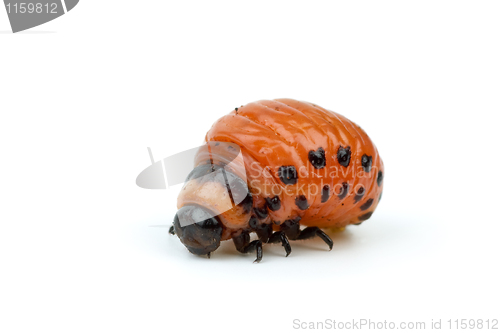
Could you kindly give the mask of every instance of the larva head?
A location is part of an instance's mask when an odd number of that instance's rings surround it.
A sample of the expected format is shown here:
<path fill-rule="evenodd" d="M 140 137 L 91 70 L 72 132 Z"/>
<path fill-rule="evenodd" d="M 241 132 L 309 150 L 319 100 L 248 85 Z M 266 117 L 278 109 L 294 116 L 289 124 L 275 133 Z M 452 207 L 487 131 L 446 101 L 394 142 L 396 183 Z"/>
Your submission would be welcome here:
<path fill-rule="evenodd" d="M 191 253 L 198 255 L 208 255 L 219 247 L 222 235 L 223 228 L 222 224 L 216 216 L 206 209 L 200 206 L 194 205 L 186 205 L 179 209 L 174 219 L 174 226 L 175 232 L 181 241 Z"/>

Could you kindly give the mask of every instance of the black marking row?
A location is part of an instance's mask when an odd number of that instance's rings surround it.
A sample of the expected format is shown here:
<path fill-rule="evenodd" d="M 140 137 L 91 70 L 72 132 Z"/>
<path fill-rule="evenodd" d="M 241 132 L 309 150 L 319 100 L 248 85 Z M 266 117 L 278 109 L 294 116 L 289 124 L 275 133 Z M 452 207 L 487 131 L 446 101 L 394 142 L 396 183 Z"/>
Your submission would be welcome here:
<path fill-rule="evenodd" d="M 261 208 L 255 207 L 254 210 L 256 216 L 260 219 L 265 219 L 268 215 L 268 209 L 275 212 L 281 208 L 281 201 L 278 195 L 273 197 L 265 198 L 266 204 Z M 301 210 L 305 210 L 309 208 L 309 204 L 305 195 L 300 195 L 295 198 L 295 205 Z M 340 200 L 344 199 L 347 195 L 349 191 L 349 185 L 347 182 L 343 182 L 341 187 L 337 196 Z M 330 197 L 330 189 L 329 185 L 325 185 L 322 189 L 321 199 L 321 203 L 324 203 L 328 201 Z M 364 196 L 366 191 L 364 187 L 360 186 L 354 196 L 354 204 L 358 203 Z M 366 210 L 372 206 L 373 202 L 373 198 L 370 198 L 359 207 L 362 211 Z M 383 180 L 383 172 L 379 170 L 377 178 L 377 183 L 379 187 Z M 382 194 L 381 193 L 378 200 L 380 201 Z"/>
<path fill-rule="evenodd" d="M 254 208 L 255 215 L 261 220 L 267 218 L 268 214 L 268 209 L 275 212 L 281 208 L 281 202 L 279 196 L 275 196 L 271 198 L 265 198 L 266 204 L 261 208 Z M 279 179 L 286 185 L 295 185 L 298 181 L 298 174 L 296 168 L 292 165 L 279 167 Z M 316 150 L 310 150 L 308 154 L 308 158 L 312 166 L 316 169 L 323 169 L 326 165 L 326 160 L 325 151 L 321 146 Z M 351 150 L 350 146 L 345 147 L 340 146 L 337 151 L 337 160 L 339 164 L 345 167 L 349 166 L 351 159 Z M 363 169 L 367 173 L 371 171 L 373 161 L 372 156 L 363 154 L 361 158 L 361 165 Z M 310 206 L 303 194 L 295 198 L 295 204 L 301 210 L 307 210 Z M 342 187 L 337 195 L 340 200 L 344 199 L 347 195 L 349 191 L 349 184 L 343 181 Z M 325 185 L 322 189 L 321 199 L 321 203 L 327 202 L 330 197 L 330 189 L 329 185 Z M 354 196 L 354 204 L 358 203 L 364 197 L 365 191 L 365 187 L 359 187 Z M 360 206 L 360 210 L 364 211 L 368 209 L 372 206 L 374 199 L 370 198 Z M 369 218 L 373 212 L 369 212 L 357 217 L 361 222 Z M 377 185 L 381 186 L 383 179 L 383 175 L 382 171 L 378 171 L 377 178 Z M 381 193 L 378 200 L 381 200 Z"/>
<path fill-rule="evenodd" d="M 295 166 L 290 165 L 288 166 L 281 166 L 278 172 L 280 180 L 286 185 L 293 185 L 297 183 L 298 178 L 298 174 Z M 316 150 L 310 150 L 308 154 L 308 159 L 313 167 L 316 169 L 321 169 L 325 167 L 326 163 L 325 151 L 321 146 Z M 351 159 L 351 150 L 350 146 L 345 147 L 340 146 L 337 152 L 337 159 L 340 165 L 347 167 L 349 166 Z M 365 154 L 361 157 L 361 164 L 365 172 L 370 172 L 372 165 L 372 157 Z"/>

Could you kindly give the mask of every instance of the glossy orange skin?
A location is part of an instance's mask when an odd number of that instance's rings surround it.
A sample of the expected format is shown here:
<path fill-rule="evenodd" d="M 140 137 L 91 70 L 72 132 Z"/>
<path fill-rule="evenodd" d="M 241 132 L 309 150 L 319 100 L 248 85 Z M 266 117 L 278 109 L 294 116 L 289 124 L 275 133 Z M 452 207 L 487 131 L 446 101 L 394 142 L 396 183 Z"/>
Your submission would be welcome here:
<path fill-rule="evenodd" d="M 378 205 L 383 189 L 384 166 L 375 146 L 365 132 L 357 125 L 343 116 L 313 104 L 289 99 L 255 101 L 239 108 L 216 121 L 206 135 L 205 141 L 218 141 L 235 143 L 240 147 L 243 154 L 249 188 L 252 194 L 254 210 L 266 208 L 266 199 L 277 195 L 281 202 L 281 207 L 275 211 L 268 209 L 268 217 L 260 220 L 260 223 L 273 223 L 277 226 L 286 220 L 300 218 L 300 224 L 325 228 L 342 228 L 349 224 L 358 224 L 369 217 Z M 253 211 L 249 214 L 236 218 L 237 222 L 225 223 L 228 229 L 223 238 L 227 239 L 237 234 L 239 230 L 248 230 L 248 221 Z M 285 185 L 277 173 L 281 166 L 295 166 L 298 178 L 296 184 Z M 319 146 L 324 149 L 326 165 L 318 170 L 313 166 L 308 156 L 310 151 L 318 151 Z M 349 166 L 343 166 L 338 161 L 337 154 L 340 147 L 350 147 L 351 152 Z M 361 160 L 363 155 L 372 156 L 371 170 L 367 173 L 362 166 Z M 307 199 L 308 208 L 302 210 L 296 205 L 296 198 L 302 195 Z M 346 196 L 339 196 L 343 183 L 350 185 Z M 323 187 L 328 186 L 329 199 L 322 203 Z M 362 196 L 355 196 L 360 187 L 365 188 Z M 205 163 L 199 159 L 196 164 Z"/>

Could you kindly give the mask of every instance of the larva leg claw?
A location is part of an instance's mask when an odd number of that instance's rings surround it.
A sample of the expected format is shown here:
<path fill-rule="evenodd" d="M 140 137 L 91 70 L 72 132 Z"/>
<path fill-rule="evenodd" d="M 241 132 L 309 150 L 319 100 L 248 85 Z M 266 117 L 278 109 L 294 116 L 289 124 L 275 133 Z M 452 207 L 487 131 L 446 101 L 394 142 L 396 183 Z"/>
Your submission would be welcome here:
<path fill-rule="evenodd" d="M 263 254 L 262 247 L 262 242 L 259 240 L 255 240 L 250 243 L 250 237 L 248 232 L 242 232 L 239 236 L 233 237 L 233 241 L 237 250 L 242 253 L 247 253 L 255 251 L 256 253 L 256 258 L 254 263 L 259 263 L 262 259 Z"/>
<path fill-rule="evenodd" d="M 291 252 L 291 247 L 289 243 L 288 239 L 283 231 L 275 231 L 271 236 L 268 241 L 268 243 L 277 243 L 281 242 L 281 243 L 284 248 L 286 252 L 286 258 Z"/>
<path fill-rule="evenodd" d="M 175 235 L 174 225 L 172 225 L 169 229 L 169 234 L 174 235 Z"/>
<path fill-rule="evenodd" d="M 256 256 L 257 256 L 255 260 L 254 259 L 254 263 L 259 263 L 262 259 L 263 254 L 262 247 L 262 243 L 260 240 L 256 240 L 249 244 L 250 247 L 253 243 L 256 251 Z"/>
<path fill-rule="evenodd" d="M 302 230 L 297 238 L 297 240 L 309 239 L 312 238 L 316 236 L 320 237 L 329 247 L 330 251 L 331 250 L 333 246 L 333 242 L 331 239 L 324 231 L 317 227 L 308 227 Z"/>

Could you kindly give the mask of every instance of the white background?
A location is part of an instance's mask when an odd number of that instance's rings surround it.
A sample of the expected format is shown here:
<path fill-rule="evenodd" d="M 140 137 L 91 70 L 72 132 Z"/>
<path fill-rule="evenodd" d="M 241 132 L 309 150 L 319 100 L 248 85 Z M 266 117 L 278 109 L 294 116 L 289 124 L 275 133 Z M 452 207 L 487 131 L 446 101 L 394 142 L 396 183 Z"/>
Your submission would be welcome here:
<path fill-rule="evenodd" d="M 6 12 L 0 9 L 0 196 L 0 332 L 295 332 L 293 320 L 303 322 L 332 320 L 421 321 L 442 320 L 443 331 L 449 319 L 499 319 L 499 164 L 498 113 L 500 109 L 500 3 L 496 1 L 362 1 L 268 2 L 98 1 L 82 0 L 68 15 L 23 33 L 11 34 Z M 254 255 L 241 255 L 226 241 L 210 260 L 191 255 L 176 237 L 167 234 L 176 206 L 176 191 L 142 190 L 135 185 L 135 177 L 150 163 L 146 147 L 151 146 L 157 159 L 200 145 L 210 124 L 236 107 L 256 100 L 286 97 L 309 101 L 338 112 L 361 125 L 376 144 L 386 166 L 385 191 L 380 205 L 370 221 L 333 236 L 335 248 L 329 253 L 320 240 L 292 243 L 293 253 L 286 259 L 280 245 L 266 245 L 262 263 L 253 265 Z"/>

